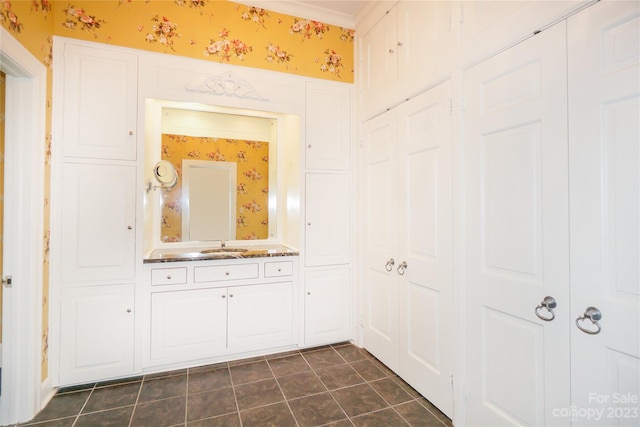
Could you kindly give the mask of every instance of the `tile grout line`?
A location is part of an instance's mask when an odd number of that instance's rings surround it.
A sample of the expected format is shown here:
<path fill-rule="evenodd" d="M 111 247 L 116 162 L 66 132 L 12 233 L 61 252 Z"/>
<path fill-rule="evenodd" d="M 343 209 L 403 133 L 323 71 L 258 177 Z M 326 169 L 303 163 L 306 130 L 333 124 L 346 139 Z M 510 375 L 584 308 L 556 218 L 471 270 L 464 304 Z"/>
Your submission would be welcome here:
<path fill-rule="evenodd" d="M 145 381 L 146 381 L 146 375 L 143 375 L 141 381 L 140 387 L 138 391 L 138 396 L 137 394 L 136 399 L 133 408 L 132 414 L 131 414 L 129 422 L 128 427 L 131 427 L 138 405 L 139 401 Z"/>
<path fill-rule="evenodd" d="M 267 359 L 266 361 L 267 365 L 273 377 L 286 405 L 297 427 L 301 427 L 289 403 L 289 401 L 286 396 L 275 374 L 271 365 Z M 303 356 L 303 360 L 305 360 Z"/>

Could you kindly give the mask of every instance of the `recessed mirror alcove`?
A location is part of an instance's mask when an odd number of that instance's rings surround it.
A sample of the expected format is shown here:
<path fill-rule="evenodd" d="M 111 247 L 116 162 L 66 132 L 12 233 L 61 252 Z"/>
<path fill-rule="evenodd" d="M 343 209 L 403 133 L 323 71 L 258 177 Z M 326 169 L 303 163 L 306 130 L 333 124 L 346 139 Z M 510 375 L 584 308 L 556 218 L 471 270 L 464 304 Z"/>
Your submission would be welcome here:
<path fill-rule="evenodd" d="M 177 181 L 172 188 L 159 187 L 146 191 L 145 204 L 145 253 L 157 248 L 203 246 L 212 245 L 212 241 L 242 241 L 254 243 L 280 241 L 279 229 L 287 210 L 285 204 L 291 185 L 286 168 L 287 158 L 296 157 L 299 138 L 299 120 L 297 116 L 258 111 L 155 99 L 147 99 L 145 106 L 145 182 L 157 179 L 157 165 L 175 168 Z"/>

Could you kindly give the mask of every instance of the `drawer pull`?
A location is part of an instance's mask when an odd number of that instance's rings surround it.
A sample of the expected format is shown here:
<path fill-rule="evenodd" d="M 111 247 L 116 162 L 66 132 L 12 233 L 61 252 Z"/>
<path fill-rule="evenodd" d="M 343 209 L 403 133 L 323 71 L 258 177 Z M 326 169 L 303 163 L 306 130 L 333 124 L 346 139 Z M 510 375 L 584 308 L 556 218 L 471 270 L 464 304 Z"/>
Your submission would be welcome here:
<path fill-rule="evenodd" d="M 171 280 L 172 276 L 171 275 L 167 275 L 167 279 L 170 280 Z"/>
<path fill-rule="evenodd" d="M 228 271 L 224 273 L 226 274 L 224 275 L 229 276 L 230 274 L 230 272 Z"/>
<path fill-rule="evenodd" d="M 226 299 L 226 295 L 225 295 L 220 296 L 224 299 L 225 297 Z"/>
<path fill-rule="evenodd" d="M 229 297 L 232 298 L 235 296 L 232 294 L 230 294 Z"/>

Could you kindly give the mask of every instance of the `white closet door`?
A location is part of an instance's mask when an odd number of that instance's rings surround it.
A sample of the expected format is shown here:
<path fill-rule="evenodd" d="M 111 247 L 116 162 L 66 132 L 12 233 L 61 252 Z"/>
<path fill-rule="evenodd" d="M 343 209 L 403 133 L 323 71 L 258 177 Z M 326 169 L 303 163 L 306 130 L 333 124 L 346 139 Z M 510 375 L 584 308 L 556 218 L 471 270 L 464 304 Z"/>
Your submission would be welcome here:
<path fill-rule="evenodd" d="M 466 354 L 468 389 L 467 425 L 563 425 L 563 420 L 552 417 L 552 409 L 569 405 L 569 345 L 568 192 L 566 69 L 566 26 L 563 22 L 464 72 L 465 124 L 464 137 L 466 262 Z M 554 320 L 546 321 L 536 317 L 536 308 L 547 295 L 557 300 Z M 544 307 L 537 311 L 543 317 L 552 317 Z"/>
<path fill-rule="evenodd" d="M 572 333 L 572 406 L 576 411 L 561 415 L 571 417 L 579 425 L 640 425 L 640 417 L 640 231 L 640 2 L 602 2 L 568 20 L 570 159 L 571 253 Z M 595 307 L 601 311 L 601 333 L 593 335 L 580 331 L 574 322 L 589 307 Z M 586 330 L 596 331 L 597 327 L 588 319 L 579 323 Z"/>
<path fill-rule="evenodd" d="M 449 111 L 450 83 L 446 82 L 403 104 L 398 107 L 398 116 L 400 143 L 399 176 L 403 178 L 398 184 L 400 213 L 398 218 L 400 255 L 395 271 L 404 276 L 400 283 L 400 375 L 433 404 L 451 418 L 453 410 L 453 402 L 451 382 L 454 332 L 452 326 L 452 139 L 451 117 Z M 400 262 L 407 262 L 406 270 L 398 269 Z"/>
<path fill-rule="evenodd" d="M 364 292 L 364 337 L 365 347 L 391 369 L 397 371 L 399 363 L 398 298 L 399 277 L 391 261 L 398 253 L 397 211 L 398 201 L 397 174 L 397 137 L 396 114 L 386 113 L 363 124 L 364 163 L 363 168 L 363 180 L 365 187 L 363 198 L 365 215 L 364 244 L 365 251 Z"/>

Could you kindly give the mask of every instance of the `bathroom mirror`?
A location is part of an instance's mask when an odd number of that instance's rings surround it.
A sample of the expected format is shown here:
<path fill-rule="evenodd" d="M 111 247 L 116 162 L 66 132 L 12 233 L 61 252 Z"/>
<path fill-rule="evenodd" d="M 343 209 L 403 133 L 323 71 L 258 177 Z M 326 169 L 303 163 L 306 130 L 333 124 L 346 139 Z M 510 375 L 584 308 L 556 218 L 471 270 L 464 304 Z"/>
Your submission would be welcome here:
<path fill-rule="evenodd" d="M 227 108 L 180 102 L 148 99 L 146 103 L 145 144 L 145 164 L 160 182 L 171 179 L 171 167 L 175 172 L 176 185 L 165 191 L 147 193 L 145 213 L 145 235 L 150 235 L 154 248 L 216 240 L 268 240 L 277 238 L 278 210 L 278 151 L 286 143 L 279 140 L 279 129 L 289 127 L 288 120 L 298 126 L 298 121 L 271 113 Z"/>

